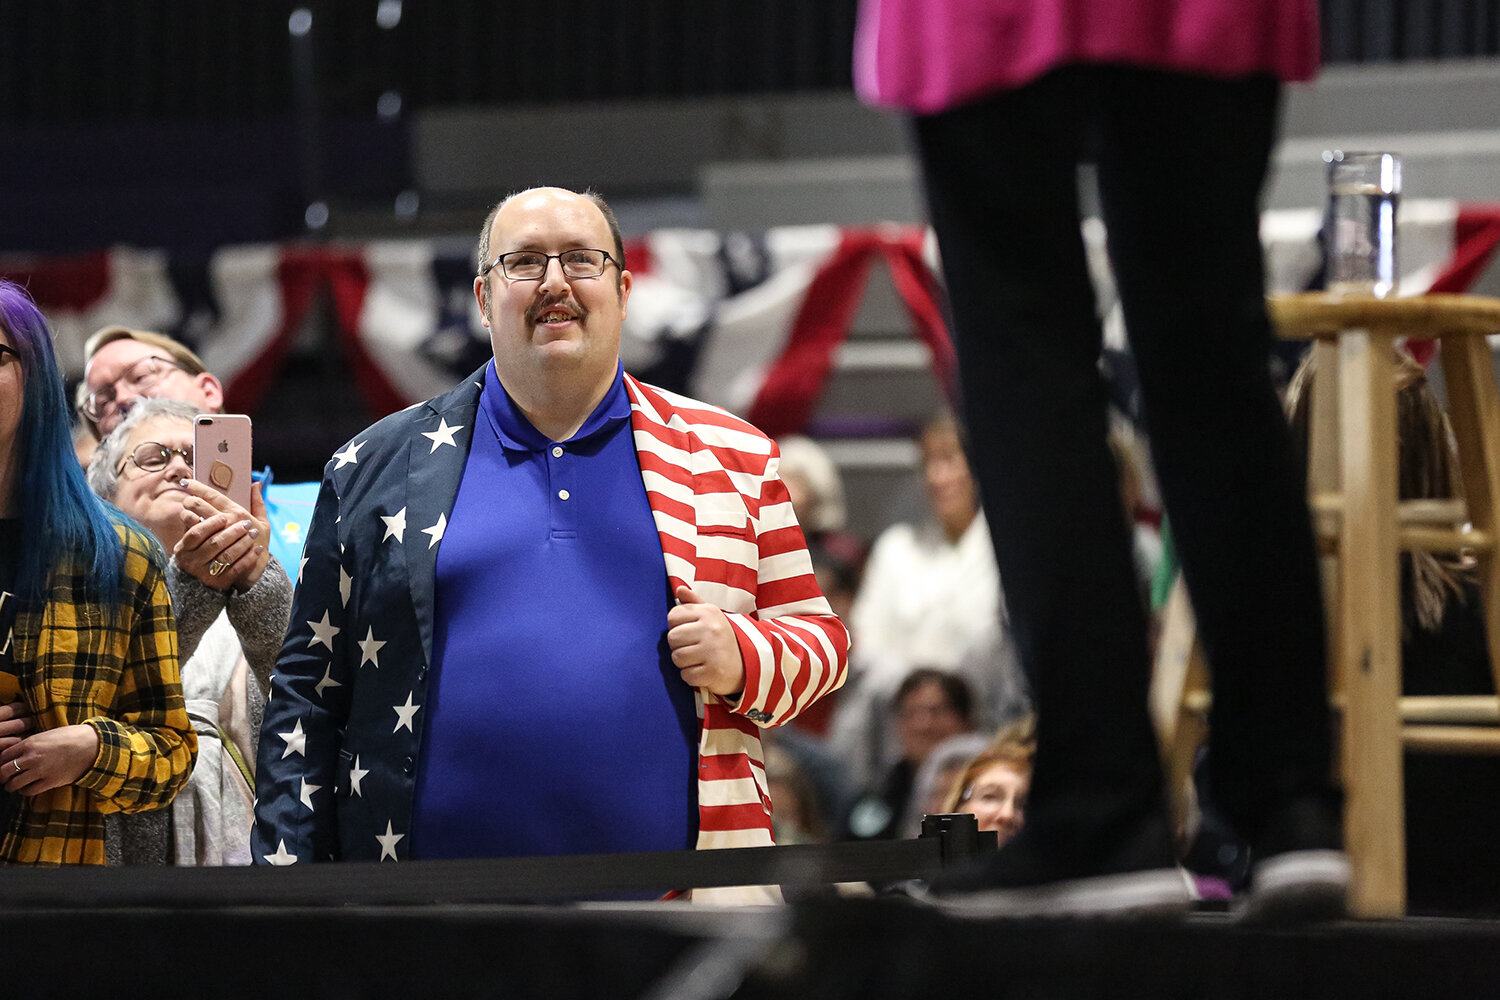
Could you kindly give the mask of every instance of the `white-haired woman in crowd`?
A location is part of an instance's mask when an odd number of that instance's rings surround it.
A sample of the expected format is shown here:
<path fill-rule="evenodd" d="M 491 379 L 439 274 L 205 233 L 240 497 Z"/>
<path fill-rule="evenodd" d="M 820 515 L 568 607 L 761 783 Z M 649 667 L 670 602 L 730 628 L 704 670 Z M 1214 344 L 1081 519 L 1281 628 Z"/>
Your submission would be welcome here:
<path fill-rule="evenodd" d="M 142 400 L 100 444 L 89 466 L 89 485 L 153 533 L 171 557 L 167 577 L 178 622 L 182 683 L 190 718 L 199 736 L 199 762 L 188 787 L 171 805 L 170 861 L 180 865 L 248 864 L 255 752 L 269 679 L 289 620 L 292 583 L 267 549 L 268 527 L 258 485 L 254 488 L 249 512 L 212 488 L 191 478 L 195 406 L 170 399 Z M 124 830 L 126 854 L 140 860 L 166 841 L 162 830 L 143 830 L 134 819 Z"/>

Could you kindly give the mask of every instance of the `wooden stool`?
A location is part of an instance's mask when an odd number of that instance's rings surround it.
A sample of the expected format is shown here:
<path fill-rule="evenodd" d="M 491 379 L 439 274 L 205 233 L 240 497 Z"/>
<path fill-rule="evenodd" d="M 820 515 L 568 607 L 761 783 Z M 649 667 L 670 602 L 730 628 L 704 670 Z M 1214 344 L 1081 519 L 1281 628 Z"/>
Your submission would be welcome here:
<path fill-rule="evenodd" d="M 1500 500 L 1500 397 L 1486 336 L 1500 333 L 1500 299 L 1461 295 L 1432 295 L 1384 300 L 1311 293 L 1270 298 L 1271 321 L 1283 339 L 1314 339 L 1320 378 L 1313 395 L 1308 484 L 1321 547 L 1336 554 L 1338 569 L 1330 583 L 1330 671 L 1335 703 L 1342 707 L 1342 765 L 1346 799 L 1345 836 L 1355 875 L 1350 905 L 1357 916 L 1397 916 L 1405 911 L 1403 749 L 1500 753 L 1500 700 L 1492 696 L 1402 698 L 1399 550 L 1470 551 L 1476 557 L 1491 663 L 1500 691 L 1500 559 L 1496 559 L 1497 504 Z M 1393 345 L 1399 338 L 1436 338 L 1465 491 L 1464 501 L 1398 501 Z M 1152 684 L 1151 707 L 1162 744 L 1164 767 L 1174 793 L 1189 776 L 1192 755 L 1206 731 L 1207 675 L 1196 643 L 1190 603 L 1179 579 L 1165 613 Z"/>

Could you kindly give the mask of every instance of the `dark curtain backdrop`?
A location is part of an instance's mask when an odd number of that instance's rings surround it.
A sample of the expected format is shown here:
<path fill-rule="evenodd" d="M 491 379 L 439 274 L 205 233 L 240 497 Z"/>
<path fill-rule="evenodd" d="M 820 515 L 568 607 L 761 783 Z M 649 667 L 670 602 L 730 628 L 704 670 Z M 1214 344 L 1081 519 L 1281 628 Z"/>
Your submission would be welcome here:
<path fill-rule="evenodd" d="M 449 105 L 684 97 L 848 88 L 850 84 L 850 49 L 857 0 L 547 0 L 406 0 L 394 28 L 376 22 L 382 0 L 158 0 L 0 0 L 0 124 L 22 125 L 126 118 L 275 116 L 294 112 L 298 100 L 290 63 L 288 19 L 296 7 L 313 11 L 312 43 L 321 112 L 332 115 L 374 115 L 381 94 L 398 91 L 406 109 Z M 1500 0 L 1322 0 L 1325 56 L 1330 63 L 1395 61 L 1494 55 L 1500 52 Z"/>

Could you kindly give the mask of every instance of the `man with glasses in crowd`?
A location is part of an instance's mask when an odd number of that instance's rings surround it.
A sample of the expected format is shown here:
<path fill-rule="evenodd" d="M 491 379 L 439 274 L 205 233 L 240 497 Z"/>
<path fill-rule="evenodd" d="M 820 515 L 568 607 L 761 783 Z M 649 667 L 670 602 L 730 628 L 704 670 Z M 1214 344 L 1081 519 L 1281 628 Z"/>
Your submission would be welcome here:
<path fill-rule="evenodd" d="M 85 376 L 78 389 L 77 406 L 79 417 L 99 440 L 115 429 L 138 400 L 151 397 L 171 398 L 197 406 L 209 414 L 223 412 L 225 393 L 221 381 L 206 368 L 200 357 L 184 345 L 163 334 L 112 325 L 96 331 L 85 344 Z M 268 469 L 255 475 L 262 485 L 272 555 L 292 574 L 298 566 L 316 492 L 316 483 L 277 484 Z"/>
<path fill-rule="evenodd" d="M 474 289 L 494 358 L 454 390 L 377 422 L 331 458 L 311 526 L 303 571 L 262 732 L 253 855 L 264 863 L 577 854 L 769 845 L 773 841 L 758 727 L 783 723 L 843 682 L 848 634 L 818 588 L 770 438 L 723 410 L 642 384 L 624 372 L 617 352 L 632 281 L 614 214 L 598 196 L 542 187 L 516 194 L 495 206 L 481 232 Z M 696 893 L 694 898 L 767 900 L 764 888 Z"/>

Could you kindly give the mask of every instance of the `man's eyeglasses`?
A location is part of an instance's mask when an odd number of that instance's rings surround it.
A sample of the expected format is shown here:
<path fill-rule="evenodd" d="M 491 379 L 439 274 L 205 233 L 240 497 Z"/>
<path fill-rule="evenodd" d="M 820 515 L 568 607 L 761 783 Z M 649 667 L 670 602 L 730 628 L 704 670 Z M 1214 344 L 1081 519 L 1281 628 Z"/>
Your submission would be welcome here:
<path fill-rule="evenodd" d="M 5 364 L 7 355 L 15 357 L 16 363 L 20 363 L 21 357 L 20 353 L 16 350 L 8 345 L 0 344 L 0 365 Z"/>
<path fill-rule="evenodd" d="M 145 472 L 160 472 L 170 464 L 172 455 L 180 455 L 190 469 L 193 464 L 193 448 L 189 446 L 185 448 L 174 448 L 155 441 L 146 441 L 139 444 L 127 458 L 128 462 Z M 123 472 L 126 463 L 122 462 L 116 471 L 117 476 Z"/>
<path fill-rule="evenodd" d="M 119 389 L 123 388 L 138 395 L 153 387 L 166 375 L 175 370 L 183 370 L 171 360 L 157 356 L 148 356 L 131 365 L 119 378 L 90 392 L 83 400 L 79 410 L 89 419 L 96 421 L 116 407 Z"/>
<path fill-rule="evenodd" d="M 612 256 L 604 250 L 585 248 L 575 248 L 554 255 L 528 250 L 514 251 L 500 254 L 479 272 L 481 277 L 498 265 L 508 280 L 538 280 L 544 276 L 552 259 L 558 259 L 565 278 L 574 279 L 596 277 L 602 274 L 605 266 L 613 260 Z"/>

